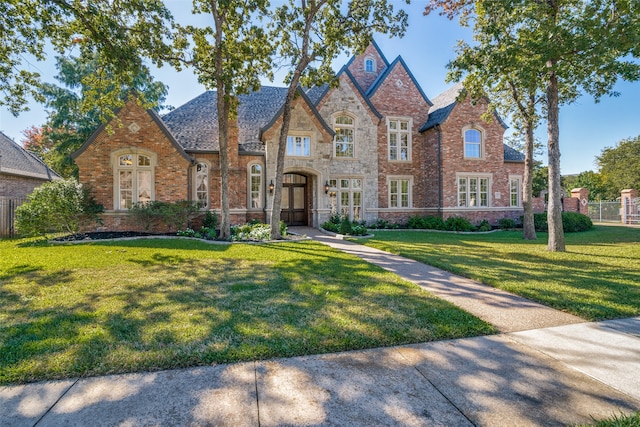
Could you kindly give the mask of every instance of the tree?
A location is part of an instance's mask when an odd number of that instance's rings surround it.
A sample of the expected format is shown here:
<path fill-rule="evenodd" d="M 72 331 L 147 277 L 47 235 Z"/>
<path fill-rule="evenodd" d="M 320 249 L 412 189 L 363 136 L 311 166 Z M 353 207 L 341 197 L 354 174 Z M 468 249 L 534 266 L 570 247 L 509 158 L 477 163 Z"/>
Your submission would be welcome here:
<path fill-rule="evenodd" d="M 627 55 L 639 55 L 638 43 L 640 35 L 639 4 L 632 0 L 540 0 L 528 1 L 506 0 L 432 0 L 425 12 L 441 7 L 449 17 L 459 13 L 467 20 L 475 6 L 479 24 L 475 29 L 481 48 L 488 41 L 505 41 L 504 55 L 486 56 L 487 62 L 485 66 L 493 61 L 507 61 L 506 71 L 497 70 L 506 76 L 510 76 L 514 69 L 519 73 L 518 81 L 530 95 L 532 87 L 537 91 L 543 86 L 547 122 L 549 165 L 549 239 L 547 248 L 551 251 L 565 251 L 561 214 L 561 194 L 559 132 L 559 113 L 561 104 L 573 102 L 582 92 L 590 93 L 597 99 L 605 94 L 616 95 L 611 89 L 619 77 L 629 80 L 640 79 L 640 64 L 627 59 Z"/>
<path fill-rule="evenodd" d="M 344 50 L 363 51 L 370 42 L 374 31 L 399 36 L 403 35 L 407 20 L 407 14 L 401 10 L 395 13 L 391 0 L 351 0 L 345 4 L 340 0 L 291 0 L 275 10 L 272 26 L 272 37 L 277 37 L 277 53 L 288 62 L 292 70 L 288 77 L 288 87 L 283 108 L 282 121 L 279 137 L 275 177 L 275 188 L 270 219 L 272 240 L 281 238 L 279 223 L 280 223 L 282 190 L 286 146 L 294 98 L 300 85 L 310 87 L 334 81 L 335 74 L 331 66 L 333 60 Z"/>
<path fill-rule="evenodd" d="M 600 174 L 605 191 L 606 198 L 613 199 L 620 196 L 620 191 L 624 189 L 640 189 L 640 136 L 633 138 L 625 139 L 621 141 L 614 147 L 607 147 L 603 149 L 600 155 L 596 157 L 596 161 L 599 167 Z"/>
<path fill-rule="evenodd" d="M 95 72 L 84 77 L 84 84 L 93 89 L 84 94 L 81 105 L 81 111 L 88 111 L 95 107 L 100 111 L 100 116 L 103 121 L 112 116 L 111 107 L 125 104 L 120 92 L 120 87 L 131 87 L 139 73 L 145 57 L 157 58 L 160 51 L 167 51 L 172 18 L 163 3 L 156 0 L 132 0 L 115 2 L 108 0 L 97 0 L 89 2 L 70 0 L 7 0 L 0 3 L 0 46 L 0 106 L 4 105 L 15 115 L 24 110 L 29 95 L 42 102 L 46 99 L 40 90 L 42 85 L 39 73 L 30 66 L 31 62 L 46 60 L 47 46 L 51 45 L 61 56 L 79 50 L 81 56 L 88 57 L 94 56 L 96 61 Z"/>
<path fill-rule="evenodd" d="M 602 200 L 607 198 L 605 188 L 603 184 L 601 174 L 591 171 L 584 171 L 577 175 L 565 176 L 562 177 L 563 182 L 563 186 L 567 194 L 570 194 L 571 190 L 575 188 L 587 188 L 589 191 L 589 200 Z"/>
<path fill-rule="evenodd" d="M 57 57 L 56 66 L 59 72 L 55 78 L 63 85 L 59 86 L 45 82 L 39 91 L 45 101 L 45 105 L 48 109 L 47 123 L 38 129 L 32 128 L 24 132 L 26 138 L 22 141 L 25 148 L 37 153 L 47 165 L 64 177 L 78 177 L 77 167 L 69 155 L 77 151 L 101 123 L 102 111 L 96 106 L 91 107 L 84 104 L 85 97 L 96 90 L 90 85 L 95 82 L 91 77 L 97 70 L 99 66 L 96 55 L 92 53 L 90 57 L 83 56 Z M 111 85 L 106 89 L 110 92 L 119 93 L 118 102 L 127 98 L 131 91 L 141 95 L 149 105 L 158 110 L 166 108 L 163 104 L 167 93 L 167 88 L 163 83 L 154 81 L 147 66 L 141 65 L 138 74 L 131 82 L 131 86 L 115 87 Z M 116 105 L 110 106 L 106 102 L 100 108 L 115 111 Z"/>
<path fill-rule="evenodd" d="M 259 78 L 261 74 L 267 74 L 271 67 L 271 45 L 265 31 L 259 24 L 259 18 L 267 14 L 268 0 L 193 0 L 193 14 L 205 13 L 211 15 L 213 27 L 200 27 L 175 25 L 173 52 L 160 55 L 161 60 L 169 62 L 178 69 L 184 66 L 192 67 L 201 82 L 209 89 L 217 89 L 217 100 L 219 159 L 221 179 L 221 198 L 220 239 L 228 239 L 230 235 L 229 178 L 229 138 L 230 122 L 236 118 L 238 103 L 237 96 L 259 88 Z"/>

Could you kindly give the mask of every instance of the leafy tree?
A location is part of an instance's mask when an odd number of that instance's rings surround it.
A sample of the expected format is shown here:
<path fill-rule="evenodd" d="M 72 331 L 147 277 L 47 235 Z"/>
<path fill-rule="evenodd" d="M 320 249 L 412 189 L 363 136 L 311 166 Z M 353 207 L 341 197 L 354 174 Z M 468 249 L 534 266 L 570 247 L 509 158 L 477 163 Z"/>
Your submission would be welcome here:
<path fill-rule="evenodd" d="M 45 83 L 41 86 L 40 93 L 44 98 L 48 113 L 47 123 L 37 130 L 33 128 L 26 131 L 23 145 L 39 154 L 47 165 L 64 177 L 78 177 L 77 167 L 69 155 L 77 151 L 101 123 L 102 115 L 100 108 L 108 108 L 113 111 L 116 107 L 107 105 L 87 107 L 84 101 L 86 95 L 96 90 L 90 85 L 96 81 L 88 77 L 95 74 L 99 65 L 95 54 L 89 57 L 57 57 L 58 74 L 56 78 L 63 86 Z M 119 100 L 126 99 L 131 91 L 141 95 L 151 106 L 158 110 L 168 108 L 163 105 L 168 89 L 163 83 L 154 81 L 147 66 L 141 65 L 138 75 L 131 81 L 131 85 L 118 88 L 110 86 L 107 91 L 120 93 Z"/>
<path fill-rule="evenodd" d="M 621 141 L 614 147 L 607 147 L 603 149 L 600 155 L 595 158 L 597 162 L 605 191 L 606 198 L 613 199 L 620 196 L 621 190 L 630 188 L 640 190 L 640 136 L 633 138 L 625 139 Z"/>
<path fill-rule="evenodd" d="M 29 96 L 43 102 L 45 98 L 41 91 L 42 83 L 39 73 L 30 64 L 36 61 L 45 61 L 49 45 L 63 56 L 76 51 L 83 57 L 94 57 L 96 62 L 95 71 L 83 78 L 83 84 L 92 89 L 84 93 L 80 109 L 85 112 L 97 107 L 103 121 L 112 116 L 111 107 L 124 105 L 119 88 L 134 87 L 145 57 L 158 58 L 160 51 L 166 52 L 168 48 L 166 41 L 171 39 L 171 16 L 162 2 L 155 0 L 129 0 L 125 1 L 97 0 L 86 2 L 71 0 L 7 0 L 0 3 L 0 47 L 0 106 L 4 105 L 15 115 L 24 110 Z"/>
<path fill-rule="evenodd" d="M 353 0 L 346 2 L 339 0 L 290 0 L 275 10 L 272 25 L 272 35 L 277 41 L 277 54 L 290 64 L 291 70 L 287 78 L 288 88 L 282 114 L 282 124 L 279 137 L 274 191 L 270 222 L 272 239 L 277 239 L 281 237 L 279 228 L 284 170 L 284 160 L 293 104 L 296 92 L 301 84 L 306 87 L 332 82 L 336 77 L 331 65 L 333 60 L 345 50 L 360 52 L 371 42 L 374 31 L 399 36 L 403 35 L 407 20 L 407 14 L 401 10 L 394 14 L 393 2 L 386 0 Z"/>
<path fill-rule="evenodd" d="M 589 191 L 589 200 L 598 200 L 609 199 L 606 193 L 606 189 L 602 180 L 601 174 L 591 171 L 586 171 L 574 176 L 563 176 L 563 185 L 567 193 L 570 194 L 571 190 L 575 188 L 587 188 Z"/>
<path fill-rule="evenodd" d="M 264 29 L 259 25 L 261 17 L 267 15 L 268 0 L 260 0 L 244 1 L 240 0 L 193 0 L 193 14 L 210 14 L 213 25 L 204 27 L 175 25 L 173 37 L 173 53 L 160 55 L 161 60 L 169 62 L 178 69 L 184 66 L 193 68 L 200 82 L 206 87 L 217 91 L 218 134 L 221 181 L 221 198 L 220 239 L 227 239 L 231 236 L 230 223 L 229 192 L 229 134 L 230 124 L 237 116 L 238 101 L 237 96 L 259 88 L 259 78 L 261 74 L 268 74 L 271 67 L 271 45 Z"/>
<path fill-rule="evenodd" d="M 573 102 L 583 91 L 594 95 L 596 99 L 606 94 L 615 94 L 612 89 L 619 76 L 630 81 L 640 78 L 640 64 L 629 59 L 629 55 L 640 55 L 640 22 L 637 18 L 640 14 L 640 4 L 633 0 L 536 0 L 530 1 L 508 0 L 432 0 L 426 11 L 442 8 L 451 16 L 462 12 L 464 19 L 468 19 L 474 9 L 478 18 L 475 33 L 480 40 L 480 48 L 484 48 L 487 40 L 491 43 L 504 42 L 499 52 L 504 54 L 483 56 L 488 67 L 495 61 L 507 61 L 505 71 L 496 70 L 507 76 L 511 75 L 514 69 L 519 73 L 518 82 L 528 95 L 539 92 L 542 83 L 545 102 L 543 107 L 547 120 L 549 167 L 549 232 L 548 251 L 565 251 L 565 246 L 562 222 L 559 134 L 559 113 L 561 104 Z M 496 52 L 489 46 L 489 52 Z"/>
<path fill-rule="evenodd" d="M 74 179 L 56 180 L 42 184 L 27 196 L 27 201 L 16 209 L 16 229 L 25 236 L 44 236 L 48 233 L 53 232 L 77 233 L 82 225 L 86 225 L 100 221 L 97 215 L 103 211 L 103 207 L 95 203 L 85 188 Z"/>
<path fill-rule="evenodd" d="M 533 173 L 532 182 L 532 193 L 534 197 L 540 197 L 541 192 L 547 192 L 549 179 L 548 176 L 549 171 L 547 166 L 542 166 L 542 162 L 535 162 Z"/>

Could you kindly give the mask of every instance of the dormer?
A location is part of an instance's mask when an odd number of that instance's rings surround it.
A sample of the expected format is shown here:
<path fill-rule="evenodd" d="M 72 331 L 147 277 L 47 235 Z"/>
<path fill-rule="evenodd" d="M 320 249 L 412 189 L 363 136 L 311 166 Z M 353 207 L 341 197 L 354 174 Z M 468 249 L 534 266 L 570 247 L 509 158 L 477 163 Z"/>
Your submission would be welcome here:
<path fill-rule="evenodd" d="M 389 64 L 381 51 L 375 42 L 372 42 L 361 54 L 352 58 L 347 65 L 348 70 L 354 77 L 356 81 L 363 91 L 366 92 L 377 78 L 385 71 Z"/>

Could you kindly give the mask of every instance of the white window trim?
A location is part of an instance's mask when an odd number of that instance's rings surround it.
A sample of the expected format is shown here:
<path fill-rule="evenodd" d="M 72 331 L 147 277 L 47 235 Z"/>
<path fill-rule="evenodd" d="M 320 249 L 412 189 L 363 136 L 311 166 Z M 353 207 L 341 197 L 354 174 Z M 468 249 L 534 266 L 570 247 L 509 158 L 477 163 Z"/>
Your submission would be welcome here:
<path fill-rule="evenodd" d="M 363 71 L 366 73 L 376 73 L 377 71 L 377 64 L 375 58 L 372 57 L 372 56 L 368 56 L 364 58 L 363 65 Z M 367 61 L 371 61 L 373 65 L 372 68 L 372 70 L 367 70 Z"/>
<path fill-rule="evenodd" d="M 523 184 L 523 179 L 521 175 L 509 175 L 509 193 L 508 191 L 509 197 L 509 206 L 512 207 L 522 207 Z M 518 181 L 517 190 L 517 205 L 512 205 L 511 202 L 511 183 L 514 179 Z"/>
<path fill-rule="evenodd" d="M 337 113 L 333 115 L 333 124 L 334 130 L 340 126 L 344 126 L 350 128 L 353 132 L 353 143 L 352 156 L 337 156 L 337 142 L 335 136 L 333 140 L 332 157 L 338 160 L 351 160 L 356 159 L 357 155 L 356 142 L 356 129 L 357 119 L 352 113 L 344 112 Z M 354 121 L 352 125 L 340 125 L 336 123 L 336 119 L 341 116 L 345 116 L 350 118 Z"/>
<path fill-rule="evenodd" d="M 456 173 L 456 180 L 455 184 L 456 192 L 456 207 L 459 209 L 478 210 L 482 210 L 493 207 L 492 193 L 493 183 L 493 175 L 489 173 Z M 486 179 L 488 180 L 487 197 L 487 206 L 459 206 L 460 196 L 460 191 L 459 184 L 460 178 L 469 178 Z M 467 195 L 469 190 L 467 188 Z M 468 205 L 468 199 L 467 202 Z"/>
<path fill-rule="evenodd" d="M 291 158 L 308 158 L 312 157 L 313 151 L 313 144 L 311 135 L 307 134 L 289 133 L 287 136 L 287 147 L 285 152 L 285 156 Z M 289 138 L 299 138 L 308 138 L 309 142 L 309 155 L 293 155 L 288 153 L 288 144 Z"/>
<path fill-rule="evenodd" d="M 387 158 L 389 162 L 407 163 L 412 161 L 412 144 L 413 122 L 412 118 L 404 117 L 387 117 L 386 121 L 387 131 Z M 393 133 L 400 135 L 403 133 L 407 133 L 407 145 L 408 143 L 407 152 L 407 159 L 401 159 L 399 155 L 400 153 L 400 140 L 398 140 L 398 159 L 391 159 L 391 139 L 390 135 Z M 401 121 L 407 122 L 407 131 L 405 132 L 398 129 L 392 132 L 390 125 L 391 121 L 398 121 L 398 123 Z"/>
<path fill-rule="evenodd" d="M 461 134 L 462 140 L 462 154 L 464 159 L 473 160 L 485 160 L 486 151 L 485 146 L 486 148 L 485 140 L 486 142 L 486 133 L 485 129 L 480 126 L 473 124 L 466 126 L 462 128 Z M 480 132 L 480 139 L 481 137 L 480 146 L 480 157 L 467 157 L 466 152 L 466 143 L 465 132 L 469 130 L 475 130 Z"/>
<path fill-rule="evenodd" d="M 358 220 L 363 220 L 365 208 L 364 206 L 365 198 L 365 176 L 350 176 L 343 176 L 331 177 L 328 182 L 335 180 L 337 185 L 331 186 L 329 191 L 330 197 L 336 197 L 336 202 L 335 206 L 337 214 L 342 214 L 341 193 L 349 193 L 349 198 L 348 215 L 350 219 L 354 220 L 354 204 L 353 193 L 360 193 L 360 203 L 359 207 L 360 211 L 360 216 Z M 340 184 L 340 180 L 349 180 L 349 188 L 342 188 Z M 360 180 L 360 187 L 355 189 L 352 185 L 354 180 Z"/>
<path fill-rule="evenodd" d="M 211 210 L 211 164 L 208 160 L 200 159 L 196 159 L 193 169 L 193 189 L 192 193 L 193 201 L 198 202 L 197 191 L 197 164 L 203 164 L 207 166 L 207 206 L 199 209 L 204 210 Z"/>
<path fill-rule="evenodd" d="M 247 165 L 247 210 L 260 210 L 264 209 L 265 203 L 265 167 L 262 163 L 253 161 Z M 252 207 L 252 166 L 259 166 L 261 169 L 260 174 L 259 197 L 259 207 L 256 208 Z"/>
<path fill-rule="evenodd" d="M 394 210 L 402 210 L 411 209 L 413 206 L 413 190 L 414 176 L 407 176 L 401 175 L 399 176 L 387 176 L 387 205 L 389 209 Z M 408 207 L 396 206 L 391 206 L 391 181 L 408 181 Z M 399 198 L 402 193 L 398 193 Z"/>
<path fill-rule="evenodd" d="M 155 201 L 155 168 L 157 164 L 157 154 L 149 150 L 136 147 L 130 147 L 113 151 L 110 155 L 110 159 L 113 173 L 113 209 L 115 210 L 128 211 L 128 209 L 120 207 L 120 193 L 119 176 L 121 170 L 129 170 L 133 171 L 142 170 L 151 170 L 151 192 L 150 199 Z M 138 155 L 143 155 L 150 158 L 150 166 L 146 167 L 141 167 L 134 165 L 130 168 L 120 166 L 119 161 L 120 157 L 127 154 Z M 137 189 L 137 174 L 132 174 L 133 184 L 133 188 Z M 137 203 L 137 192 L 134 190 L 132 197 L 132 203 Z"/>

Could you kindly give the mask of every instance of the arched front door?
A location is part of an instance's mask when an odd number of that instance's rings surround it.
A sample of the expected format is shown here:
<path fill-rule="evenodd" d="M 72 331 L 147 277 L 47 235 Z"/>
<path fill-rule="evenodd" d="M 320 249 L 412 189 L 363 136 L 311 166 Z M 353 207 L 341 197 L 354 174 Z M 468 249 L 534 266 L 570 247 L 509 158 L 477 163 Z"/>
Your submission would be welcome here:
<path fill-rule="evenodd" d="M 307 198 L 307 176 L 292 173 L 284 174 L 281 208 L 281 220 L 288 225 L 308 225 Z"/>

